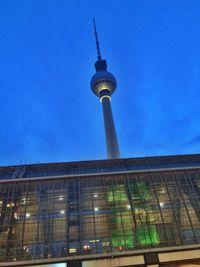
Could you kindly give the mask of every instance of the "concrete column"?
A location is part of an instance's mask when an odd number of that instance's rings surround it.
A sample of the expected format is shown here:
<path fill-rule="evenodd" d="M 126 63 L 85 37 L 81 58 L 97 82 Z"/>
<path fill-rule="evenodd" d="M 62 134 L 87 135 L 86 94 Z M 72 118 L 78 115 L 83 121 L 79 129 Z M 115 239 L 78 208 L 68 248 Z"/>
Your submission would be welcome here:
<path fill-rule="evenodd" d="M 111 97 L 106 95 L 101 98 L 103 110 L 104 119 L 105 133 L 106 137 L 107 151 L 108 159 L 111 159 L 120 158 L 120 154 L 118 141 L 116 132 L 115 127 L 112 111 L 112 110 L 110 101 Z"/>

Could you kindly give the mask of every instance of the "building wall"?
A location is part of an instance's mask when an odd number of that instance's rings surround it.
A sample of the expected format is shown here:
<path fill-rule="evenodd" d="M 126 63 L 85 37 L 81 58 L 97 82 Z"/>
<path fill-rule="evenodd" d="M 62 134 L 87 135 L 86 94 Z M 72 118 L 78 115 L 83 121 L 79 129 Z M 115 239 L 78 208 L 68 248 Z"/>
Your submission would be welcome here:
<path fill-rule="evenodd" d="M 118 174 L 82 177 L 75 176 L 72 178 L 31 180 L 2 182 L 0 189 L 0 262 L 32 260 L 96 254 L 137 251 L 147 248 L 157 248 L 198 244 L 200 240 L 200 206 L 199 197 L 200 189 L 199 170 L 172 171 Z"/>

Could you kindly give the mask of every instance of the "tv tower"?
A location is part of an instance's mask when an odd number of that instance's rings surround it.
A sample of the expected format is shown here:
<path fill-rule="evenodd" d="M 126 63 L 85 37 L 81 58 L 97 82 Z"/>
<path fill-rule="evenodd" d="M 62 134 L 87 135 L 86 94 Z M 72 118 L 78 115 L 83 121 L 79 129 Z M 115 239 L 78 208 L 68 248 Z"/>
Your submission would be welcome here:
<path fill-rule="evenodd" d="M 117 84 L 116 80 L 113 74 L 107 71 L 107 65 L 106 60 L 102 59 L 100 51 L 99 41 L 97 32 L 96 27 L 95 20 L 93 19 L 94 26 L 94 30 L 96 42 L 97 54 L 98 59 L 95 63 L 95 65 L 96 73 L 92 76 L 91 83 L 91 88 L 94 94 L 97 95 L 102 103 L 105 130 L 107 149 L 107 153 L 108 159 L 111 159 L 120 158 L 120 154 L 118 141 L 114 122 L 111 105 L 111 96 L 114 92 L 116 88 Z"/>

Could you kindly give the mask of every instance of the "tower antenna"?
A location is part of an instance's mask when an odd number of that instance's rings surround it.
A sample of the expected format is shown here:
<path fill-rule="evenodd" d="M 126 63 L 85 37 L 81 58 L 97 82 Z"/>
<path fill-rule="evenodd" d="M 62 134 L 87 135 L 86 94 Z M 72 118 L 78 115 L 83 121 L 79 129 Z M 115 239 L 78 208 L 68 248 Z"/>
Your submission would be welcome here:
<path fill-rule="evenodd" d="M 93 18 L 94 29 L 96 44 L 98 59 L 98 61 L 101 61 L 101 56 L 99 42 L 97 31 L 96 26 L 95 19 Z"/>

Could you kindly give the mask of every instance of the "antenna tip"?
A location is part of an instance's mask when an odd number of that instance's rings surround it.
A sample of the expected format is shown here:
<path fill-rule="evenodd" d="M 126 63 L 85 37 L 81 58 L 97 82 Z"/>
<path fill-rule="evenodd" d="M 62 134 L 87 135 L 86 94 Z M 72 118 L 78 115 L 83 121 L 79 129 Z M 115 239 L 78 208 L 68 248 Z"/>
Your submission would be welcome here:
<path fill-rule="evenodd" d="M 96 27 L 95 18 L 93 18 L 93 23 L 95 31 L 96 29 Z"/>
<path fill-rule="evenodd" d="M 98 59 L 100 62 L 101 58 L 100 50 L 98 36 L 96 27 L 95 18 L 93 18 L 94 30 L 96 42 L 96 46 L 97 50 Z"/>

